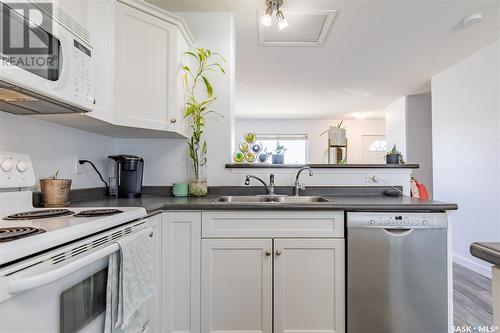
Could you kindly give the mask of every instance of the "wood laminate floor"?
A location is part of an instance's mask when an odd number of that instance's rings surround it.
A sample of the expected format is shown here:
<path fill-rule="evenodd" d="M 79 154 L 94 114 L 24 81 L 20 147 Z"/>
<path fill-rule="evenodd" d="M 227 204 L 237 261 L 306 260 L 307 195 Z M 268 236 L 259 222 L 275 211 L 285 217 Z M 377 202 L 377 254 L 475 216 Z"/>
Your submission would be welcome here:
<path fill-rule="evenodd" d="M 493 325 L 492 302 L 491 280 L 460 265 L 454 263 L 453 268 L 453 276 L 454 290 L 453 294 L 454 304 L 454 326 Z"/>

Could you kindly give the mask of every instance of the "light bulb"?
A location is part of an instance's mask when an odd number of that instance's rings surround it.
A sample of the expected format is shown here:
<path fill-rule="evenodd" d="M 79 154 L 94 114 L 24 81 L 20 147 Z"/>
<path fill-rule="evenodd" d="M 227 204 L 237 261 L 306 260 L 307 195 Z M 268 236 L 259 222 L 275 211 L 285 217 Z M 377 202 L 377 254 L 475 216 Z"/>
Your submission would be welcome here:
<path fill-rule="evenodd" d="M 261 23 L 265 26 L 270 26 L 272 23 L 272 15 L 273 11 L 271 6 L 268 6 L 266 10 L 265 14 L 261 19 Z"/>
<path fill-rule="evenodd" d="M 279 20 L 278 25 L 279 29 L 281 30 L 289 26 L 289 25 L 286 19 L 284 19 L 280 21 Z"/>
<path fill-rule="evenodd" d="M 285 28 L 289 25 L 286 19 L 285 19 L 283 14 L 281 10 L 277 10 L 279 11 L 276 14 L 276 15 L 278 22 L 278 26 L 280 30 L 284 29 Z"/>
<path fill-rule="evenodd" d="M 265 14 L 261 19 L 261 24 L 263 24 L 265 26 L 270 26 L 272 23 L 272 19 L 271 15 Z"/>

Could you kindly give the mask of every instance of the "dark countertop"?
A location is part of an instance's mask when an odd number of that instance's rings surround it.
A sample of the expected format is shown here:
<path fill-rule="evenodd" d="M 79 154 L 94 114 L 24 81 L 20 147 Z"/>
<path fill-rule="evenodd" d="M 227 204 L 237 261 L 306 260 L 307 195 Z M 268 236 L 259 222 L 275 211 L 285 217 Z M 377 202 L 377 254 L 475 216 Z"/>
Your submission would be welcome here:
<path fill-rule="evenodd" d="M 335 210 L 358 211 L 439 211 L 456 210 L 458 205 L 433 201 L 423 201 L 418 199 L 406 197 L 391 197 L 380 195 L 350 195 L 324 196 L 332 201 L 329 202 L 322 202 L 301 204 L 291 203 L 229 203 L 213 202 L 221 195 L 215 195 L 202 198 L 175 198 L 170 196 L 157 194 L 153 195 L 145 195 L 141 198 L 135 199 L 123 199 L 102 197 L 74 202 L 71 206 L 78 207 L 125 207 L 136 206 L 143 207 L 151 214 L 164 210 Z"/>
<path fill-rule="evenodd" d="M 494 265 L 500 266 L 500 242 L 474 242 L 470 247 L 470 251 L 472 255 L 478 258 L 488 262 Z"/>
<path fill-rule="evenodd" d="M 419 164 L 270 164 L 256 163 L 254 164 L 236 163 L 225 164 L 225 168 L 230 169 L 254 169 L 258 168 L 265 169 L 289 169 L 291 168 L 296 169 L 300 168 L 304 166 L 308 166 L 312 168 L 333 169 L 419 169 Z"/>

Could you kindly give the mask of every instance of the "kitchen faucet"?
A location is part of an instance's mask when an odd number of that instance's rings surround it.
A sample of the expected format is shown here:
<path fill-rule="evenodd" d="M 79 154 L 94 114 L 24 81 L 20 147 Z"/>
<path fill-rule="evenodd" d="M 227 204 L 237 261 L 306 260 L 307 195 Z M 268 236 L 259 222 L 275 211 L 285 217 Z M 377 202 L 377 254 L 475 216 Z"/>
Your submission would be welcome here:
<path fill-rule="evenodd" d="M 245 180 L 245 185 L 249 186 L 250 184 L 250 178 L 253 178 L 259 181 L 265 186 L 268 193 L 268 195 L 274 195 L 275 193 L 275 187 L 274 178 L 274 174 L 270 174 L 270 178 L 269 185 L 264 181 L 260 178 L 252 175 L 246 175 Z"/>
<path fill-rule="evenodd" d="M 299 190 L 305 190 L 305 185 L 301 185 L 299 182 L 299 178 L 302 171 L 307 170 L 309 171 L 309 176 L 313 176 L 313 174 L 312 170 L 309 166 L 305 166 L 301 168 L 300 168 L 297 173 L 296 176 L 294 188 L 294 196 L 299 196 Z"/>

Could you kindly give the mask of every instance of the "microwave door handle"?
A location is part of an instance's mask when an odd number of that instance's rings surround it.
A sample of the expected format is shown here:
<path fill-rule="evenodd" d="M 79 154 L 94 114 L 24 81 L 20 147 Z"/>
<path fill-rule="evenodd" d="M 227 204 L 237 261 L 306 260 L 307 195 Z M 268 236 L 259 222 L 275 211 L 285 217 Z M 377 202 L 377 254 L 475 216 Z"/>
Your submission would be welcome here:
<path fill-rule="evenodd" d="M 85 256 L 68 264 L 56 269 L 36 275 L 21 278 L 17 278 L 7 282 L 7 289 L 8 293 L 13 294 L 25 291 L 46 285 L 63 278 L 68 275 L 82 268 L 91 264 L 96 261 L 108 256 L 114 252 L 119 250 L 120 246 L 116 243 L 115 243 Z"/>

